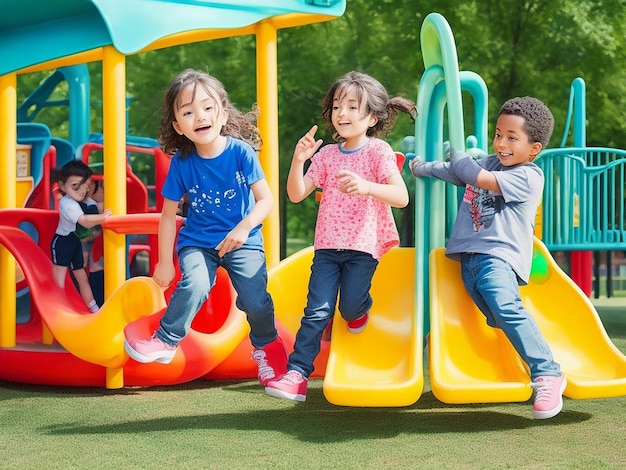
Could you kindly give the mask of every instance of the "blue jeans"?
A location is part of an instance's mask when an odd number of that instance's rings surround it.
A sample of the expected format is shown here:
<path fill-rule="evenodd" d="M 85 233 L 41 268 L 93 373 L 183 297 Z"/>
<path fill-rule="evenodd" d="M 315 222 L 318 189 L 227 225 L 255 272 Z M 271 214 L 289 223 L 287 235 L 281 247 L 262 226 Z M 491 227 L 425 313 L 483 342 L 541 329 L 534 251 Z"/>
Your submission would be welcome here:
<path fill-rule="evenodd" d="M 521 300 L 517 275 L 508 263 L 492 255 L 463 253 L 461 257 L 462 278 L 467 291 L 486 318 L 488 325 L 502 330 L 520 356 L 529 366 L 532 381 L 541 376 L 561 376 L 560 366 L 553 359 L 551 351 L 539 329 L 534 319 L 524 307 Z"/>
<path fill-rule="evenodd" d="M 289 357 L 288 370 L 295 370 L 308 378 L 313 371 L 313 363 L 320 351 L 320 344 L 323 333 L 334 314 L 338 295 L 340 290 L 339 310 L 342 317 L 347 320 L 355 320 L 371 309 L 372 301 L 370 293 L 372 279 L 379 262 L 367 253 L 351 250 L 320 249 L 315 251 L 309 280 L 307 301 L 300 327 L 296 335 L 293 353 Z"/>
<path fill-rule="evenodd" d="M 159 339 L 171 345 L 177 345 L 188 333 L 193 319 L 208 297 L 210 291 L 215 284 L 217 267 L 221 266 L 226 269 L 237 295 L 236 306 L 247 314 L 247 320 L 251 328 L 250 339 L 254 348 L 261 349 L 279 336 L 274 324 L 274 303 L 267 289 L 267 275 L 265 254 L 262 250 L 242 248 L 228 253 L 220 258 L 217 250 L 194 247 L 184 247 L 178 254 L 182 277 L 173 293 L 156 334 Z"/>

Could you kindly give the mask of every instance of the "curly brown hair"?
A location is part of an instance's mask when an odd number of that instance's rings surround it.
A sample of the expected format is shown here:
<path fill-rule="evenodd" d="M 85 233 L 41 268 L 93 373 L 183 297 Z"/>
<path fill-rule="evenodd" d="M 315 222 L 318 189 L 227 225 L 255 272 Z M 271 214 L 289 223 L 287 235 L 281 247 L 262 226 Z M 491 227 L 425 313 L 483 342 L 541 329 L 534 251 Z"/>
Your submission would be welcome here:
<path fill-rule="evenodd" d="M 169 155 L 179 152 L 182 157 L 190 155 L 195 149 L 195 144 L 185 136 L 177 133 L 172 123 L 176 121 L 175 111 L 180 103 L 180 95 L 187 86 L 194 85 L 192 97 L 195 97 L 195 93 L 198 86 L 202 87 L 216 102 L 221 112 L 227 112 L 228 118 L 221 130 L 222 135 L 229 136 L 240 139 L 248 143 L 256 150 L 260 149 L 262 142 L 256 123 L 259 113 L 258 108 L 255 104 L 250 112 L 243 113 L 234 107 L 230 102 L 224 86 L 219 80 L 207 73 L 191 69 L 186 69 L 173 78 L 165 94 L 162 107 L 162 114 L 158 140 L 164 152 Z"/>
<path fill-rule="evenodd" d="M 379 81 L 368 75 L 360 72 L 352 71 L 337 80 L 331 87 L 321 102 L 322 108 L 322 114 L 335 141 L 340 141 L 341 138 L 332 123 L 332 111 L 335 98 L 340 99 L 350 91 L 356 91 L 359 108 L 365 100 L 365 114 L 370 113 L 377 117 L 377 123 L 366 131 L 366 135 L 370 137 L 381 135 L 386 136 L 394 126 L 397 118 L 397 111 L 407 112 L 414 121 L 417 115 L 417 108 L 413 101 L 398 96 L 390 98 L 386 90 Z"/>
<path fill-rule="evenodd" d="M 530 143 L 540 142 L 544 149 L 547 145 L 553 132 L 554 124 L 554 119 L 550 110 L 543 102 L 536 98 L 528 96 L 523 97 L 517 97 L 507 100 L 500 108 L 498 115 L 515 115 L 524 118 L 523 130 L 528 136 Z"/>

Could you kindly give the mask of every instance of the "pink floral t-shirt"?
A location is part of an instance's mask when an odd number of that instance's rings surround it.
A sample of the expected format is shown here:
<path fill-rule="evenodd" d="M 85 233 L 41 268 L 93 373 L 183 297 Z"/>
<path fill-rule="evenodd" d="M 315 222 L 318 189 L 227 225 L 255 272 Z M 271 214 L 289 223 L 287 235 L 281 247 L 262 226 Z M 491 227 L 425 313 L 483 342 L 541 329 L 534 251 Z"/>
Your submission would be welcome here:
<path fill-rule="evenodd" d="M 311 160 L 311 164 L 306 173 L 323 192 L 318 212 L 314 241 L 314 249 L 349 249 L 369 253 L 377 260 L 399 242 L 399 236 L 390 206 L 369 195 L 349 195 L 341 192 L 336 176 L 339 171 L 345 169 L 352 171 L 365 180 L 384 184 L 388 177 L 399 173 L 394 152 L 387 142 L 373 137 L 360 149 L 348 152 L 341 149 L 338 144 L 325 145 Z"/>

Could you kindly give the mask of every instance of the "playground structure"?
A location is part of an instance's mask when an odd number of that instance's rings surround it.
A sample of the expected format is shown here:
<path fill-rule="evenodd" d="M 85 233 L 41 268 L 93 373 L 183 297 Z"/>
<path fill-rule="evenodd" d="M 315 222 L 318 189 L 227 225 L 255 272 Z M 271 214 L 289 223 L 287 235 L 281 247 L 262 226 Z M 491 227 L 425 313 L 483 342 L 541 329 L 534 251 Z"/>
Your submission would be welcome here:
<path fill-rule="evenodd" d="M 101 61 L 103 77 L 103 166 L 107 184 L 105 203 L 117 217 L 126 214 L 127 190 L 125 60 L 126 55 L 187 43 L 246 34 L 256 37 L 258 104 L 264 111 L 258 122 L 264 142 L 260 157 L 274 195 L 278 199 L 278 162 L 269 157 L 278 154 L 277 137 L 277 33 L 279 29 L 330 20 L 342 14 L 345 8 L 344 1 L 316 2 L 286 1 L 252 2 L 248 5 L 227 3 L 170 2 L 135 0 L 124 2 L 65 2 L 61 5 L 32 0 L 26 13 L 23 8 L 8 7 L 0 26 L 3 43 L 0 73 L 0 104 L 2 127 L 0 134 L 2 166 L 0 180 L 6 183 L 0 199 L 0 208 L 17 208 L 16 149 L 20 129 L 37 126 L 17 126 L 16 74 L 76 66 L 91 61 Z M 16 322 L 16 285 L 14 256 L 3 247 L 0 251 L 0 267 L 4 274 L 0 282 L 0 347 L 19 349 Z M 105 270 L 105 296 L 108 300 L 127 278 L 126 234 L 117 232 L 109 225 L 104 236 Z M 264 224 L 267 257 L 270 268 L 279 262 L 278 213 L 276 209 Z M 128 371 L 100 365 L 99 385 L 115 388 L 127 383 Z M 43 137 L 39 144 L 44 151 L 39 153 L 35 147 L 31 155 L 35 168 L 51 146 L 51 141 Z M 145 233 L 154 233 L 158 222 L 151 218 L 152 223 L 121 223 L 123 227 L 147 225 Z M 44 318 L 41 337 L 57 339 L 52 324 L 49 332 Z M 38 310 L 33 304 L 32 319 L 47 314 L 47 307 Z M 46 252 L 45 238 L 36 232 L 33 237 Z M 22 226 L 27 223 L 17 217 L 4 220 Z M 57 383 L 64 383 L 65 376 L 58 367 Z M 53 229 L 55 223 L 49 221 L 43 230 Z M 84 139 L 86 133 L 84 128 L 75 139 Z M 30 379 L 38 382 L 36 371 Z M 52 38 L 43 43 L 41 37 Z M 84 85 L 77 94 L 84 93 Z"/>
<path fill-rule="evenodd" d="M 624 199 L 612 199 L 618 186 L 620 195 L 624 187 L 623 170 L 626 152 L 617 149 L 575 148 L 544 149 L 536 162 L 545 171 L 546 180 L 538 235 L 556 233 L 559 246 L 550 235 L 544 244 L 539 238 L 535 239 L 531 282 L 520 290 L 524 304 L 534 316 L 569 382 L 564 394 L 571 398 L 585 398 L 618 396 L 626 394 L 626 358 L 610 341 L 588 296 L 552 259 L 548 249 L 583 250 L 609 247 L 608 239 L 619 245 L 624 242 L 616 237 L 624 223 L 615 218 L 616 213 L 623 214 Z M 429 308 L 431 325 L 429 347 L 430 387 L 439 400 L 449 403 L 523 401 L 531 397 L 530 378 L 527 369 L 500 331 L 486 327 L 484 319 L 462 286 L 459 263 L 453 263 L 443 255 L 447 227 L 452 227 L 458 202 L 457 189 L 440 181 L 417 179 L 416 200 L 424 200 L 426 204 L 417 206 L 416 220 L 427 220 L 426 229 L 416 233 L 416 268 L 417 292 L 425 292 L 424 309 Z M 448 138 L 450 146 L 486 154 L 486 86 L 477 74 L 459 71 L 453 37 L 445 18 L 432 13 L 425 19 L 421 32 L 421 41 L 426 69 L 419 86 L 418 105 L 421 113 L 416 124 L 416 152 L 427 160 L 443 159 L 443 111 L 447 106 Z M 474 135 L 466 141 L 461 103 L 461 90 L 468 90 L 474 102 Z M 578 92 L 574 142 L 584 146 L 584 105 L 581 101 L 581 81 L 576 80 L 571 89 Z M 619 208 L 607 208 L 607 201 L 615 202 Z M 422 284 L 428 278 L 429 286 Z"/>
<path fill-rule="evenodd" d="M 193 2 L 159 2 L 128 0 L 124 4 L 147 24 L 140 28 L 112 20 L 112 2 L 93 0 L 87 9 L 84 2 L 56 13 L 56 22 L 67 22 L 67 33 L 87 20 L 98 26 L 103 22 L 115 33 L 103 40 L 103 29 L 74 41 L 81 49 L 66 49 L 69 43 L 50 45 L 25 64 L 24 49 L 36 41 L 11 31 L 13 50 L 0 64 L 0 179 L 8 190 L 0 194 L 0 271 L 13 274 L 16 260 L 24 272 L 31 295 L 31 315 L 27 323 L 19 324 L 16 317 L 16 278 L 11 274 L 3 275 L 0 286 L 0 379 L 33 383 L 119 388 L 128 385 L 161 385 L 181 383 L 201 378 L 215 380 L 256 377 L 256 367 L 249 357 L 251 349 L 244 314 L 235 308 L 233 287 L 223 273 L 171 364 L 140 364 L 128 359 L 121 345 L 125 328 L 145 335 L 154 330 L 171 292 L 162 293 L 150 278 L 127 278 L 127 234 L 156 234 L 159 207 L 129 210 L 125 99 L 124 55 L 190 42 L 251 33 L 257 38 L 257 91 L 262 113 L 259 124 L 264 143 L 260 157 L 276 199 L 278 163 L 269 157 L 277 154 L 276 30 L 335 18 L 343 13 L 346 2 L 270 1 L 228 12 L 228 7 L 206 6 Z M 480 316 L 462 288 L 456 266 L 440 255 L 446 238 L 445 227 L 455 216 L 456 189 L 443 183 L 417 180 L 415 220 L 421 221 L 414 248 L 396 248 L 383 257 L 373 282 L 372 294 L 375 300 L 368 328 L 360 335 L 348 335 L 343 319 L 336 315 L 330 342 L 324 341 L 314 376 L 324 377 L 324 394 L 331 403 L 350 406 L 407 406 L 418 400 L 422 392 L 424 335 L 430 331 L 429 356 L 433 393 L 447 403 L 526 400 L 530 395 L 529 377 L 517 357 L 498 332 L 481 326 Z M 107 185 L 104 204 L 115 213 L 105 224 L 105 304 L 99 313 L 90 316 L 72 288 L 48 296 L 51 263 L 45 259 L 58 214 L 48 209 L 20 209 L 17 197 L 15 142 L 20 141 L 15 92 L 15 73 L 75 66 L 88 60 L 102 60 L 104 77 L 104 131 L 103 160 Z M 575 398 L 626 395 L 626 359 L 612 345 L 586 295 L 555 264 L 542 243 L 537 241 L 532 281 L 524 293 L 569 380 L 565 395 Z M 453 36 L 444 17 L 431 13 L 422 24 L 421 41 L 425 71 L 420 83 L 415 137 L 417 153 L 430 161 L 442 157 L 445 137 L 457 148 L 473 147 L 485 153 L 487 149 L 487 89 L 481 78 L 473 72 L 459 71 Z M 288 347 L 292 347 L 306 299 L 306 280 L 313 253 L 309 247 L 279 262 L 277 210 L 264 225 L 269 273 L 269 289 L 274 299 L 278 329 Z M 466 139 L 460 93 L 469 92 L 475 102 L 473 138 Z M 581 319 L 572 323 L 551 300 L 557 294 L 574 302 L 565 311 L 575 309 Z M 42 162 L 53 141 L 42 139 Z M 447 137 L 443 134 L 444 110 L 448 118 Z M 190 31 L 175 31 L 176 24 L 187 24 Z M 570 182 L 562 181 L 561 190 L 567 195 Z M 224 28 L 225 17 L 234 19 L 228 28 Z M 46 187 L 37 200 L 46 202 Z M 185 12 L 185 22 L 172 20 Z M 469 322 L 470 327 L 458 329 L 460 322 Z M 93 145 L 89 144 L 82 148 L 87 154 Z M 558 222 L 544 219 L 544 226 Z M 165 163 L 158 174 L 164 177 Z"/>

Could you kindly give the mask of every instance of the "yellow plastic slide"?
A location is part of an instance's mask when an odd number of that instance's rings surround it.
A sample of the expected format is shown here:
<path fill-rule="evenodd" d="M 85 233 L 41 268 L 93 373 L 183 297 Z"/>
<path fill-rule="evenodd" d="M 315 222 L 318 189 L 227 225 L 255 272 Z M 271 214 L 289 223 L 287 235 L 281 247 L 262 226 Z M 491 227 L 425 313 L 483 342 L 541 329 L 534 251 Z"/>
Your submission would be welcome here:
<path fill-rule="evenodd" d="M 422 319 L 417 318 L 414 307 L 415 253 L 413 248 L 395 248 L 383 256 L 374 278 L 371 292 L 374 302 L 366 329 L 358 334 L 350 334 L 339 312 L 335 314 L 331 336 L 330 349 L 323 387 L 324 395 L 329 402 L 338 405 L 366 407 L 394 407 L 411 405 L 420 398 L 423 387 L 423 364 Z"/>
<path fill-rule="evenodd" d="M 329 349 L 327 341 L 322 341 L 322 349 L 315 363 L 314 377 L 324 376 L 324 393 L 329 402 L 337 405 L 352 406 L 393 407 L 410 405 L 418 400 L 423 389 L 422 319 L 417 319 L 414 313 L 415 252 L 413 248 L 394 248 L 383 257 L 373 280 L 372 293 L 374 303 L 367 328 L 359 334 L 355 335 L 349 333 L 339 313 L 335 313 Z M 287 258 L 269 272 L 268 288 L 273 295 L 277 319 L 294 337 L 298 329 L 305 305 L 311 264 L 314 252 L 311 246 Z"/>
<path fill-rule="evenodd" d="M 487 326 L 484 317 L 475 306 L 463 287 L 459 263 L 446 258 L 443 247 L 432 251 L 430 255 L 430 312 L 431 318 L 430 347 L 430 379 L 434 396 L 446 403 L 467 403 L 524 401 L 531 397 L 530 379 L 526 367 L 501 331 Z M 551 347 L 555 359 L 561 366 L 568 380 L 565 396 L 576 399 L 610 397 L 626 395 L 626 357 L 613 345 L 604 328 L 595 309 L 587 297 L 557 265 L 542 242 L 535 238 L 531 280 L 529 285 L 521 288 L 522 301 L 534 317 Z"/>

